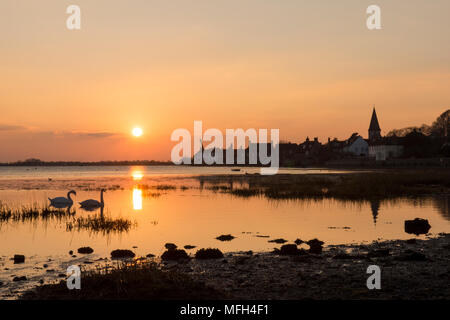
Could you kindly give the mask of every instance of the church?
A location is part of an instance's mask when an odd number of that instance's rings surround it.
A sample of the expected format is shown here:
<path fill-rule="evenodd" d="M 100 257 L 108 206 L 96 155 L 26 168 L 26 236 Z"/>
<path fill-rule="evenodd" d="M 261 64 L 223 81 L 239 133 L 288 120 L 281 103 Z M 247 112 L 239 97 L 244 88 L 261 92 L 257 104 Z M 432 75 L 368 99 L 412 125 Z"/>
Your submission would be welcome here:
<path fill-rule="evenodd" d="M 402 156 L 403 151 L 403 146 L 399 144 L 399 141 L 397 141 L 396 137 L 381 137 L 381 130 L 375 108 L 374 107 L 368 131 L 368 151 L 369 157 L 373 157 L 377 161 L 384 161 L 390 158 L 394 158 Z"/>

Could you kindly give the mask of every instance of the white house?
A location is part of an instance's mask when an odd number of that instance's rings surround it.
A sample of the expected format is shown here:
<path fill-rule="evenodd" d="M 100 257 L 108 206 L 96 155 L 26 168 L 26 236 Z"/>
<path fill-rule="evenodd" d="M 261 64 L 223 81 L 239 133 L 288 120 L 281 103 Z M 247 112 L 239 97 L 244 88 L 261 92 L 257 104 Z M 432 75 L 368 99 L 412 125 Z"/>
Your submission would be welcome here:
<path fill-rule="evenodd" d="M 369 153 L 369 146 L 367 141 L 360 136 L 355 133 L 347 140 L 347 144 L 343 149 L 344 152 L 354 154 L 352 155 L 361 156 L 367 156 Z"/>

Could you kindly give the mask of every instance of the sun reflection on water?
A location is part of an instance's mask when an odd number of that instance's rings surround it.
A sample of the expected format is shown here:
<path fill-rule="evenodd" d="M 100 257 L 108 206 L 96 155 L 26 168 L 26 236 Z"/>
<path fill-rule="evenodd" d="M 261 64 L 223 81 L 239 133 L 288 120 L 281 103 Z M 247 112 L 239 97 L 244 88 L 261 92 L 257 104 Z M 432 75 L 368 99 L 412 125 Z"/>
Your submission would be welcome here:
<path fill-rule="evenodd" d="M 133 171 L 132 174 L 133 180 L 141 180 L 143 177 L 143 173 L 140 171 Z"/>
<path fill-rule="evenodd" d="M 134 188 L 133 191 L 133 209 L 136 210 L 142 210 L 143 206 L 142 205 L 142 190 L 137 188 Z"/>

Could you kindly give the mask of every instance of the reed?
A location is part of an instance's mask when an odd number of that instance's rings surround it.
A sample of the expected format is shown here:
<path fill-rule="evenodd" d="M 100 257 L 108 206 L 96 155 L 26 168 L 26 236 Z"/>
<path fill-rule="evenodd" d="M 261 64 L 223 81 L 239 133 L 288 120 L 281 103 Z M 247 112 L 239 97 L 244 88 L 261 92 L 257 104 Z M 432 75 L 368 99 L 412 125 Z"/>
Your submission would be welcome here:
<path fill-rule="evenodd" d="M 120 233 L 127 232 L 131 229 L 137 225 L 136 223 L 124 218 L 113 218 L 99 214 L 94 215 L 90 215 L 86 217 L 78 217 L 71 221 L 66 223 L 66 231 L 81 231 L 85 230 L 97 233 L 107 234 L 114 233 Z"/>

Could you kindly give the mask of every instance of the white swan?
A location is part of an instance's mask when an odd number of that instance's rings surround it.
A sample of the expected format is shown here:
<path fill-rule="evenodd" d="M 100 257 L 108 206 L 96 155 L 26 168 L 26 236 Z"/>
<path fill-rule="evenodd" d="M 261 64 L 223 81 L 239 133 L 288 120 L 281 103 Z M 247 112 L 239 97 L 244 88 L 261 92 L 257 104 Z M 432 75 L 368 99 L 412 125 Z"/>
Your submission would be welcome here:
<path fill-rule="evenodd" d="M 48 198 L 50 201 L 50 205 L 55 206 L 69 206 L 73 205 L 73 201 L 71 198 L 71 194 L 72 194 L 76 195 L 76 191 L 72 190 L 68 192 L 67 197 L 68 198 L 62 197 L 58 197 L 51 199 L 52 198 Z"/>
<path fill-rule="evenodd" d="M 97 208 L 105 206 L 104 205 L 103 193 L 107 191 L 105 189 L 101 189 L 100 202 L 96 200 L 92 199 L 90 199 L 80 202 L 81 208 L 90 209 Z"/>

